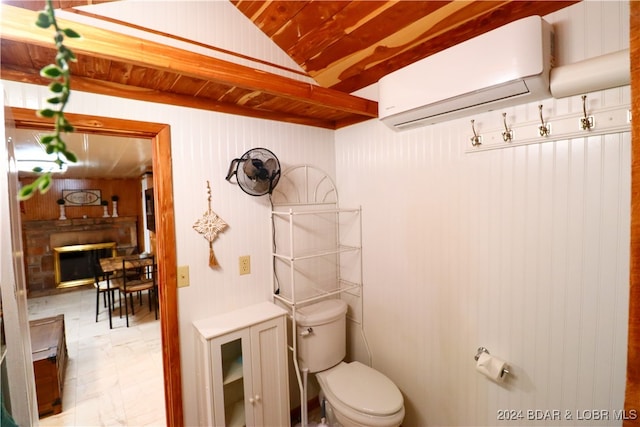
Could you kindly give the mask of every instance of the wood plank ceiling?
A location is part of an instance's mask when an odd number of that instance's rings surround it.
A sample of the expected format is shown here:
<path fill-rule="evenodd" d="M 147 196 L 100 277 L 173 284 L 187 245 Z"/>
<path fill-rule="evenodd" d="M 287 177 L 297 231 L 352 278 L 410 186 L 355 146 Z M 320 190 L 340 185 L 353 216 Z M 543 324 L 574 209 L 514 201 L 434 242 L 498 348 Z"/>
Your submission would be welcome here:
<path fill-rule="evenodd" d="M 79 60 L 72 68 L 75 88 L 79 90 L 229 113 L 334 129 L 377 117 L 377 103 L 350 95 L 354 91 L 376 82 L 386 74 L 451 46 L 525 16 L 544 15 L 568 6 L 575 1 L 256 1 L 232 0 L 234 5 L 292 58 L 318 85 L 314 85 L 180 50 L 74 23 L 67 23 L 83 35 L 85 43 L 71 44 Z M 34 29 L 35 13 L 23 9 L 40 10 L 45 2 L 41 0 L 3 0 L 2 10 L 0 74 L 3 79 L 41 84 L 45 83 L 38 75 L 39 68 L 52 61 L 53 53 L 49 34 Z M 75 6 L 99 3 L 106 0 L 55 0 L 56 6 L 67 9 Z M 75 12 L 87 14 L 86 10 L 70 9 Z"/>
<path fill-rule="evenodd" d="M 384 75 L 457 44 L 516 20 L 533 15 L 545 15 L 577 2 L 572 1 L 422 1 L 268 1 L 231 0 L 233 4 L 312 77 L 321 86 L 349 93 L 375 83 Z"/>

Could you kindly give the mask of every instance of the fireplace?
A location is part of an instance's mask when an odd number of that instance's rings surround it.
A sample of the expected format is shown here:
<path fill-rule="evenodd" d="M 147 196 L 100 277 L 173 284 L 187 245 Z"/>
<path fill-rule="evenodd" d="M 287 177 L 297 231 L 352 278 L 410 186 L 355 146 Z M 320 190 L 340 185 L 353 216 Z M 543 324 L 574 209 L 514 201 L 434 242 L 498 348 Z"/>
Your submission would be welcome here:
<path fill-rule="evenodd" d="M 138 252 L 138 217 L 122 216 L 118 217 L 80 218 L 73 218 L 66 220 L 55 220 L 27 221 L 23 223 L 23 229 L 25 256 L 25 270 L 29 298 L 67 292 L 70 288 L 65 289 L 59 288 L 60 276 L 56 279 L 54 264 L 55 253 L 54 248 L 110 242 L 116 242 L 116 256 L 133 254 Z"/>
<path fill-rule="evenodd" d="M 62 246 L 53 248 L 54 258 L 55 283 L 57 288 L 66 288 L 88 284 L 94 282 L 94 268 L 97 264 L 100 258 L 116 256 L 116 242 L 100 243 Z"/>

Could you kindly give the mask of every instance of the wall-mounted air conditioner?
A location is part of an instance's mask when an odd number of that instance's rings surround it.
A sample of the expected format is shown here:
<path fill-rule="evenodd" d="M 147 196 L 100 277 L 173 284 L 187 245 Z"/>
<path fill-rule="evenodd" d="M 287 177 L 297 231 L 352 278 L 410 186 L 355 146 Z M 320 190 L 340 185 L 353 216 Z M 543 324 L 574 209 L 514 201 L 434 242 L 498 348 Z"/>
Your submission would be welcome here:
<path fill-rule="evenodd" d="M 435 123 L 469 115 L 479 111 L 489 111 L 499 107 L 519 104 L 550 97 L 549 86 L 550 69 L 553 62 L 553 31 L 551 25 L 537 15 L 516 21 L 445 50 L 396 71 L 379 80 L 379 118 L 390 127 L 397 130 Z"/>

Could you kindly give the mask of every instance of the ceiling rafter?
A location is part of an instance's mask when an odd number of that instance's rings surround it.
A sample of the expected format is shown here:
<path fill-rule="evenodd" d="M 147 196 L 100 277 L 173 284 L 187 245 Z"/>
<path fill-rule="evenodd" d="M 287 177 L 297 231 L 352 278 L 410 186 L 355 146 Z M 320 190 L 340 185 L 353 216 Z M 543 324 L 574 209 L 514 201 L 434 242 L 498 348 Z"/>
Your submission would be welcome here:
<path fill-rule="evenodd" d="M 73 65 L 74 87 L 80 90 L 154 102 L 159 102 L 248 116 L 334 129 L 347 124 L 355 123 L 377 117 L 377 103 L 351 95 L 215 58 L 74 22 L 60 20 L 60 26 L 73 28 L 82 35 L 82 39 L 67 39 L 66 43 L 78 57 L 78 62 Z M 41 83 L 33 58 L 54 58 L 50 31 L 35 27 L 36 12 L 10 6 L 2 5 L 3 24 L 0 28 L 0 37 L 2 41 L 1 78 L 33 83 Z M 158 90 L 147 87 L 150 80 L 107 71 L 113 67 L 137 69 L 141 75 L 155 73 L 159 82 L 168 79 L 173 83 Z M 208 97 L 204 93 L 212 93 L 211 86 L 223 88 L 223 92 L 240 91 L 234 101 L 226 102 L 224 98 Z M 26 45 L 31 61 L 22 61 L 22 55 L 16 55 Z M 253 101 L 242 104 L 240 99 Z"/>

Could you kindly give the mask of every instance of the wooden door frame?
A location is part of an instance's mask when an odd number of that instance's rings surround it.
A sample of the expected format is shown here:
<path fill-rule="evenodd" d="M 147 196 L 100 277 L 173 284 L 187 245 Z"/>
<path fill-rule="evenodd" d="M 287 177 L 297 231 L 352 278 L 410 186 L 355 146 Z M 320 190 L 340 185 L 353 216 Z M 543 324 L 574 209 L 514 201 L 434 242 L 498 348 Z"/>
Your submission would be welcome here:
<path fill-rule="evenodd" d="M 182 427 L 184 423 L 182 399 L 182 394 L 177 297 L 177 268 L 175 218 L 173 195 L 170 126 L 165 124 L 101 117 L 90 115 L 65 113 L 65 117 L 74 125 L 76 132 L 135 138 L 151 138 L 152 147 L 157 246 L 157 255 L 159 270 L 159 299 L 164 379 L 165 403 L 167 426 Z M 35 110 L 11 107 L 12 113 L 16 128 L 52 130 L 51 120 L 37 116 Z"/>
<path fill-rule="evenodd" d="M 626 419 L 623 423 L 624 427 L 640 426 L 640 119 L 640 62 L 637 58 L 640 53 L 640 2 L 630 1 L 630 30 L 631 106 L 633 119 L 631 123 L 631 219 L 630 242 L 630 279 L 629 302 L 627 370 L 625 404 L 626 415 L 634 414 L 633 419 Z"/>

